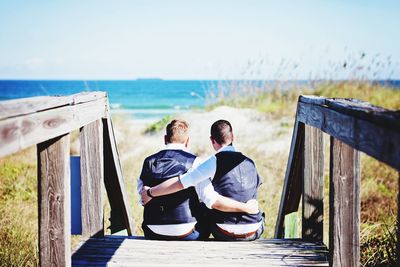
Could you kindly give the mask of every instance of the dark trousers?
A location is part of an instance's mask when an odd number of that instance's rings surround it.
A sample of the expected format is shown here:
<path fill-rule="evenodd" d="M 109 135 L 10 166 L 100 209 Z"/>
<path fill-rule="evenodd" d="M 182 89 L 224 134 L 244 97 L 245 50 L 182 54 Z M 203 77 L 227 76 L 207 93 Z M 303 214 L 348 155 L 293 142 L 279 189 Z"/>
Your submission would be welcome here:
<path fill-rule="evenodd" d="M 146 239 L 155 240 L 161 240 L 188 241 L 198 240 L 200 235 L 198 231 L 194 229 L 190 234 L 182 237 L 167 236 L 158 234 L 153 232 L 148 226 L 143 223 L 142 226 L 143 232 L 144 230 L 144 235 Z"/>

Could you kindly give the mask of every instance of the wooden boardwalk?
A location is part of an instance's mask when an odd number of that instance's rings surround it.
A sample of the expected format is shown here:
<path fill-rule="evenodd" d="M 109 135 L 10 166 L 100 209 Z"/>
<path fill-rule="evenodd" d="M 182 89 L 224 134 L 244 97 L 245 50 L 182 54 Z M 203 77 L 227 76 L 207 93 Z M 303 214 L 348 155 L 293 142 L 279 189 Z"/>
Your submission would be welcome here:
<path fill-rule="evenodd" d="M 129 237 L 116 237 L 97 238 L 92 238 L 86 242 L 82 242 L 78 248 L 73 254 L 72 259 L 72 266 L 186 266 L 199 267 L 216 266 L 220 267 L 253 266 L 328 266 L 328 251 L 325 245 L 319 242 L 307 242 L 299 240 L 269 239 L 250 242 L 238 242 L 194 241 L 190 242 L 178 241 L 152 241 L 141 238 Z"/>

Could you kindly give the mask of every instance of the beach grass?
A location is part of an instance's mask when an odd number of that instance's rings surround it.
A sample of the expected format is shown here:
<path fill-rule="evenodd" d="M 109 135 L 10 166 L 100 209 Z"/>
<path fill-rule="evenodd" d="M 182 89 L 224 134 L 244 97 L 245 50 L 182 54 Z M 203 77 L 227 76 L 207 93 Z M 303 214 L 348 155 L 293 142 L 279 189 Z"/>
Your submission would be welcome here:
<path fill-rule="evenodd" d="M 0 262 L 0 266 L 38 266 L 38 249 L 37 245 L 38 229 L 38 223 L 37 219 L 38 213 L 37 203 L 36 164 L 36 151 L 33 147 L 12 155 L 1 159 L 0 160 Z"/>
<path fill-rule="evenodd" d="M 158 132 L 165 129 L 166 125 L 173 119 L 173 116 L 171 115 L 166 115 L 161 119 L 155 122 L 148 125 L 144 131 L 145 134 L 149 134 Z"/>

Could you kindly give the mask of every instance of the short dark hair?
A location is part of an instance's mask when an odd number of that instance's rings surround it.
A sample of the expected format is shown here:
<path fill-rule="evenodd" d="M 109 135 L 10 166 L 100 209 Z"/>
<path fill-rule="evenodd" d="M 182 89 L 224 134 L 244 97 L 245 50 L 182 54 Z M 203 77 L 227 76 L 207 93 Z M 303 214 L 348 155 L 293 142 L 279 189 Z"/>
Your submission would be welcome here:
<path fill-rule="evenodd" d="M 188 137 L 188 130 L 189 126 L 187 122 L 183 120 L 177 119 L 173 119 L 166 127 L 166 141 L 169 143 L 185 143 Z"/>
<path fill-rule="evenodd" d="M 229 121 L 225 120 L 219 120 L 215 122 L 214 122 L 211 127 L 211 138 L 213 138 L 218 144 L 223 145 L 232 143 L 233 139 L 233 132 L 232 127 Z"/>

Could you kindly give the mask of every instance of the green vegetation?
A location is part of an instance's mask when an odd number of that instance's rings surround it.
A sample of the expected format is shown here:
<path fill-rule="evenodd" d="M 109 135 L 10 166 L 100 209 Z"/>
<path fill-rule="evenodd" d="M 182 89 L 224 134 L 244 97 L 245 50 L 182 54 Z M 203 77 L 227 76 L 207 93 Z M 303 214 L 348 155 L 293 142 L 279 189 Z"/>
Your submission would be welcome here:
<path fill-rule="evenodd" d="M 354 82 L 349 81 L 345 82 L 336 82 L 315 84 L 313 89 L 309 87 L 298 87 L 292 90 L 282 90 L 280 83 L 276 85 L 268 91 L 261 90 L 268 85 L 259 86 L 259 83 L 250 85 L 246 90 L 239 90 L 231 89 L 227 91 L 225 88 L 220 89 L 217 95 L 214 94 L 209 97 L 209 109 L 222 105 L 227 105 L 240 108 L 254 108 L 274 118 L 279 118 L 285 116 L 293 116 L 296 110 L 296 106 L 299 95 L 314 95 L 327 97 L 354 98 L 369 102 L 374 105 L 381 106 L 390 109 L 400 109 L 400 94 L 399 90 L 378 85 L 374 85 L 368 82 Z M 230 90 L 235 91 L 233 95 L 229 94 Z M 240 87 L 240 84 L 235 83 L 235 86 Z"/>
<path fill-rule="evenodd" d="M 172 115 L 168 115 L 166 116 L 165 116 L 160 120 L 156 122 L 151 124 L 145 129 L 144 133 L 146 134 L 150 134 L 158 132 L 165 129 L 166 125 L 173 119 L 173 116 Z"/>
<path fill-rule="evenodd" d="M 38 266 L 37 232 L 37 186 L 35 154 L 35 149 L 28 149 L 0 160 L 0 257 L 0 266 Z"/>

